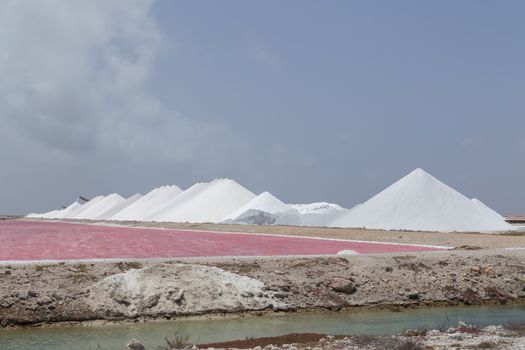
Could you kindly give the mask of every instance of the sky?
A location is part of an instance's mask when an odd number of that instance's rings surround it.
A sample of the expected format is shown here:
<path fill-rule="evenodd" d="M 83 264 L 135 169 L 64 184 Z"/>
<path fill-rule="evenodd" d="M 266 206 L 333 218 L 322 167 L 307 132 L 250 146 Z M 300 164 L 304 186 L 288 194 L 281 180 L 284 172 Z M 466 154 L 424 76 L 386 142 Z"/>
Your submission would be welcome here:
<path fill-rule="evenodd" d="M 337 1 L 266 1 L 77 0 L 4 0 L 0 4 L 0 214 L 20 214 L 46 211 L 70 204 L 78 195 L 91 196 L 116 192 L 126 196 L 171 183 L 185 189 L 195 182 L 230 177 L 254 192 L 269 191 L 287 203 L 332 202 L 348 207 L 364 201 L 416 168 L 422 168 L 469 197 L 475 197 L 504 214 L 525 214 L 525 20 L 524 1 Z"/>

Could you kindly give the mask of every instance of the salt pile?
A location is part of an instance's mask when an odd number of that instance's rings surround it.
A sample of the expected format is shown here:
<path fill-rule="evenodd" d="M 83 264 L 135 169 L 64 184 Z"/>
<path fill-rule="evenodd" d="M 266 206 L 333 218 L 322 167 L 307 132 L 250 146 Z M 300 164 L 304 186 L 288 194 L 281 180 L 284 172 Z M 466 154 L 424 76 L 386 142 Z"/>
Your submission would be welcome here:
<path fill-rule="evenodd" d="M 314 202 L 316 203 L 302 204 L 294 204 L 290 205 L 291 208 L 297 210 L 301 214 L 321 214 L 333 211 L 334 210 L 342 210 L 343 208 L 336 204 L 324 202 Z"/>
<path fill-rule="evenodd" d="M 101 213 L 101 214 L 94 218 L 94 219 L 105 220 L 110 218 L 137 201 L 141 198 L 142 198 L 142 194 L 138 193 L 128 198 L 116 205 Z"/>
<path fill-rule="evenodd" d="M 233 180 L 229 179 L 217 179 L 208 184 L 200 186 L 184 200 L 180 203 L 176 203 L 164 218 L 159 217 L 155 217 L 154 220 L 158 220 L 180 222 L 188 222 L 197 223 L 212 222 L 214 223 L 222 221 L 223 218 L 237 210 L 255 197 L 254 194 Z"/>
<path fill-rule="evenodd" d="M 68 216 L 72 213 L 80 209 L 83 206 L 77 201 L 75 201 L 64 209 L 55 214 L 53 218 L 64 218 Z"/>
<path fill-rule="evenodd" d="M 173 221 L 173 217 L 177 216 L 178 207 L 182 205 L 187 201 L 190 201 L 192 197 L 203 191 L 211 183 L 197 183 L 192 186 L 173 198 L 168 201 L 154 211 L 152 213 L 145 217 L 145 220 L 150 221 L 165 222 L 169 221 Z"/>
<path fill-rule="evenodd" d="M 55 218 L 60 214 L 63 209 L 61 210 L 54 210 L 44 213 L 32 213 L 25 216 L 28 218 L 43 218 L 50 219 Z"/>
<path fill-rule="evenodd" d="M 62 218 L 67 218 L 76 219 L 80 217 L 78 216 L 81 216 L 83 212 L 88 211 L 98 203 L 104 199 L 106 197 L 102 196 L 96 196 L 89 201 L 84 204 L 80 207 L 79 207 L 75 210 L 73 210 L 66 215 L 63 215 Z"/>
<path fill-rule="evenodd" d="M 473 197 L 472 202 L 476 204 L 482 215 L 495 221 L 501 220 L 505 220 L 505 218 L 497 212 L 478 199 Z M 516 228 L 515 227 L 509 224 L 509 226 Z"/>
<path fill-rule="evenodd" d="M 289 205 L 283 203 L 273 196 L 278 202 L 271 200 L 269 196 L 265 195 L 258 202 L 256 198 L 231 215 L 223 223 L 267 225 L 303 226 L 326 227 L 338 217 L 348 212 L 348 210 L 336 204 L 323 202 L 306 204 L 295 204 Z"/>
<path fill-rule="evenodd" d="M 114 193 L 104 197 L 104 198 L 80 213 L 75 214 L 75 219 L 92 219 L 90 220 L 96 219 L 102 214 L 111 209 L 125 201 L 125 199 L 118 194 Z"/>
<path fill-rule="evenodd" d="M 291 204 L 288 210 L 276 214 L 275 225 L 298 226 L 326 227 L 337 218 L 347 212 L 348 210 L 336 204 L 324 202 L 314 202 L 316 203 L 302 204 Z"/>
<path fill-rule="evenodd" d="M 170 186 L 164 186 L 156 188 L 141 198 L 119 212 L 110 218 L 112 220 L 118 220 L 141 221 L 169 200 L 173 198 L 182 192 L 180 188 L 174 185 Z"/>
<path fill-rule="evenodd" d="M 505 222 L 503 216 L 487 215 L 487 210 L 482 210 L 479 205 L 455 190 L 446 185 L 421 169 L 417 169 L 412 172 L 347 214 L 333 222 L 331 226 L 342 227 L 361 227 L 373 229 L 429 231 L 450 232 L 495 232 L 511 230 L 512 226 Z"/>
<path fill-rule="evenodd" d="M 259 211 L 272 214 L 285 211 L 290 209 L 290 206 L 284 203 L 280 200 L 268 192 L 263 192 L 241 207 L 226 217 L 224 220 L 234 220 L 238 218 L 242 215 L 251 210 L 254 211 Z"/>

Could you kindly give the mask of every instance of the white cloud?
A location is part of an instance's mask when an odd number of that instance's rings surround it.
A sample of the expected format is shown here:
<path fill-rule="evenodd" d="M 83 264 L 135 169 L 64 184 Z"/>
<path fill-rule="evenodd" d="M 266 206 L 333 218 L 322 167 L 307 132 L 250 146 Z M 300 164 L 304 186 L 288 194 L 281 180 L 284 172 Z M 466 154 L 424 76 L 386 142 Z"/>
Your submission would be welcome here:
<path fill-rule="evenodd" d="M 46 147 L 77 153 L 127 156 L 133 159 L 154 158 L 170 161 L 184 160 L 206 152 L 216 152 L 220 148 L 207 146 L 218 143 L 227 144 L 229 130 L 220 125 L 193 120 L 168 109 L 157 100 L 149 90 L 148 85 L 156 58 L 162 49 L 164 39 L 150 13 L 154 1 L 132 0 L 94 0 L 86 1 L 52 0 L 30 1 L 7 0 L 0 3 L 0 121 L 22 136 L 39 142 Z"/>

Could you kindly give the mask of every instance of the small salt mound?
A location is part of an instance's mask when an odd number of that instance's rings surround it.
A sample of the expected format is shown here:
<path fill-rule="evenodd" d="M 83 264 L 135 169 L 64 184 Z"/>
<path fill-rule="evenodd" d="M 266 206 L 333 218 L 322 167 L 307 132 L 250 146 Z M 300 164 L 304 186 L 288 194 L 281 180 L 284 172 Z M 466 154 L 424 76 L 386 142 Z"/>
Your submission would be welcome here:
<path fill-rule="evenodd" d="M 93 219 L 104 220 L 108 219 L 121 211 L 125 208 L 129 206 L 137 201 L 144 196 L 141 195 L 143 194 L 138 193 L 126 199 L 120 203 L 110 208 Z"/>
<path fill-rule="evenodd" d="M 25 216 L 28 218 L 55 218 L 60 214 L 62 210 L 54 210 L 44 213 L 32 213 Z"/>
<path fill-rule="evenodd" d="M 225 218 L 224 220 L 234 220 L 238 218 L 250 210 L 254 210 L 271 214 L 285 211 L 290 209 L 290 206 L 284 203 L 270 193 L 268 192 L 264 192 L 259 195 Z"/>
<path fill-rule="evenodd" d="M 473 197 L 472 202 L 475 203 L 478 207 L 478 208 L 484 216 L 489 217 L 493 220 L 496 221 L 501 220 L 505 220 L 505 218 L 497 212 L 478 199 Z"/>
<path fill-rule="evenodd" d="M 336 204 L 324 202 L 314 202 L 316 203 L 302 204 L 294 204 L 290 205 L 291 208 L 297 210 L 301 214 L 320 214 L 328 212 L 335 210 L 342 210 L 343 208 Z"/>
<path fill-rule="evenodd" d="M 77 201 L 74 202 L 64 209 L 59 211 L 53 218 L 64 218 L 71 214 L 72 213 L 78 210 L 82 207 L 82 204 Z"/>
<path fill-rule="evenodd" d="M 87 219 L 91 220 L 95 219 L 100 215 L 125 201 L 125 199 L 118 194 L 114 193 L 105 197 L 94 205 L 91 206 L 87 209 L 75 215 L 75 219 Z"/>
<path fill-rule="evenodd" d="M 96 196 L 89 201 L 84 204 L 80 207 L 79 207 L 75 210 L 73 210 L 66 215 L 63 215 L 62 218 L 68 218 L 75 219 L 82 215 L 83 212 L 87 211 L 105 198 L 104 196 Z"/>
<path fill-rule="evenodd" d="M 259 225 L 271 225 L 275 224 L 279 217 L 278 215 L 254 209 L 249 209 L 239 216 L 234 219 L 228 219 L 223 221 L 223 223 L 228 224 L 238 224 Z"/>
<path fill-rule="evenodd" d="M 316 202 L 318 203 L 302 204 L 292 204 L 290 210 L 277 214 L 278 218 L 275 223 L 281 225 L 300 226 L 327 227 L 336 219 L 350 211 L 336 204 L 324 202 Z"/>
<path fill-rule="evenodd" d="M 192 186 L 168 201 L 150 214 L 144 218 L 149 221 L 163 222 L 174 221 L 173 217 L 176 217 L 177 213 L 177 208 L 187 201 L 190 201 L 192 197 L 203 191 L 211 183 L 197 183 Z"/>
<path fill-rule="evenodd" d="M 351 250 L 342 250 L 337 253 L 337 255 L 358 255 L 360 254 L 355 251 Z"/>
<path fill-rule="evenodd" d="M 362 227 L 373 229 L 453 232 L 494 232 L 511 230 L 512 226 L 505 222 L 503 218 L 499 219 L 480 210 L 479 206 L 463 195 L 438 180 L 421 169 L 417 169 L 404 177 L 357 208 L 334 222 L 332 226 L 357 228 Z"/>
<path fill-rule="evenodd" d="M 204 187 L 202 191 L 199 191 L 175 207 L 168 217 L 165 218 L 166 221 L 199 223 L 208 222 L 216 223 L 222 221 L 223 218 L 237 210 L 255 197 L 253 193 L 237 183 L 233 180 L 227 179 L 217 179 Z"/>
<path fill-rule="evenodd" d="M 140 221 L 142 220 L 167 202 L 182 192 L 180 188 L 174 185 L 172 186 L 163 186 L 153 190 L 138 200 L 110 218 L 112 220 L 119 220 Z"/>

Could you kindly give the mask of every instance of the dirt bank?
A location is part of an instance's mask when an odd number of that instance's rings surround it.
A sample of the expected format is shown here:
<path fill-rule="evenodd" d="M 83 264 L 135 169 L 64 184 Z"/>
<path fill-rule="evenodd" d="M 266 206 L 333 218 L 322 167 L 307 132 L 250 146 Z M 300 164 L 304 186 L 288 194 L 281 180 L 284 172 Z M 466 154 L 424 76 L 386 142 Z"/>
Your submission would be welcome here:
<path fill-rule="evenodd" d="M 441 304 L 445 305 L 522 302 L 525 298 L 525 254 L 521 251 L 493 250 L 457 251 L 317 258 L 245 259 L 181 259 L 166 262 L 70 263 L 32 265 L 0 265 L 0 325 L 5 326 L 53 322 L 104 319 L 165 318 L 214 313 L 232 313 L 313 309 L 325 309 L 336 310 L 354 307 L 390 307 L 395 308 Z"/>

